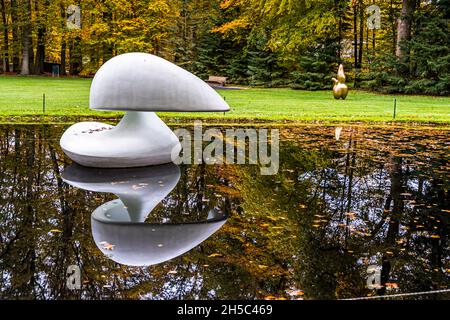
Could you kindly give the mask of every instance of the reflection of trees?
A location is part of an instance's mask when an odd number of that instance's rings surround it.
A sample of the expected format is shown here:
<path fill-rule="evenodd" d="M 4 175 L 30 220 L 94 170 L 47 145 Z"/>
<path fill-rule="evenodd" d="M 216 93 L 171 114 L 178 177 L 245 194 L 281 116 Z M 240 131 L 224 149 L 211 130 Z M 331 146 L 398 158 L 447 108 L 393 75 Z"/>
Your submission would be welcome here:
<path fill-rule="evenodd" d="M 449 206 L 448 195 L 445 191 L 449 181 L 443 181 L 446 156 L 440 151 L 445 141 L 445 131 L 442 137 L 434 137 L 434 132 L 412 141 L 401 133 L 394 136 L 381 130 L 375 140 L 364 132 L 353 131 L 343 140 L 335 142 L 323 130 L 314 137 L 314 130 L 306 132 L 303 142 L 285 141 L 281 151 L 281 170 L 276 178 L 257 176 L 256 172 L 250 173 L 243 167 L 241 175 L 245 177 L 239 187 L 242 192 L 244 209 L 259 217 L 278 211 L 280 215 L 289 219 L 288 225 L 292 233 L 269 239 L 288 255 L 291 254 L 287 261 L 294 266 L 295 287 L 302 289 L 309 298 L 339 298 L 365 295 L 370 292 L 365 287 L 365 270 L 370 263 L 382 266 L 382 288 L 376 293 L 383 294 L 393 287 L 403 292 L 441 288 L 449 284 L 448 273 L 443 272 L 449 267 L 447 242 L 449 221 L 442 217 Z M 296 249 L 292 251 L 292 239 L 295 235 Z M 434 211 L 439 213 L 439 218 L 429 214 Z M 269 202 L 266 198 L 273 198 L 277 201 Z M 247 177 L 258 177 L 251 180 Z"/>
<path fill-rule="evenodd" d="M 60 174 L 66 164 L 57 142 L 62 129 L 38 126 L 11 127 L 3 126 L 0 130 L 0 297 L 37 298 L 261 298 L 266 296 L 287 297 L 286 289 L 301 289 L 307 298 L 340 298 L 364 295 L 370 293 L 365 287 L 365 270 L 370 263 L 383 266 L 383 283 L 394 283 L 404 292 L 438 289 L 449 285 L 450 256 L 448 242 L 450 219 L 448 185 L 448 156 L 443 145 L 448 139 L 447 134 L 438 130 L 416 132 L 412 130 L 395 133 L 386 129 L 344 130 L 339 141 L 333 139 L 332 131 L 325 128 L 303 128 L 284 130 L 284 134 L 294 138 L 282 141 L 279 174 L 275 176 L 260 176 L 257 166 L 182 166 L 180 182 L 146 220 L 150 222 L 179 222 L 206 217 L 212 207 L 232 216 L 218 233 L 185 255 L 159 265 L 146 268 L 134 268 L 118 265 L 102 255 L 91 238 L 90 215 L 94 208 L 111 199 L 114 195 L 94 193 L 70 187 L 62 182 Z M 81 292 L 66 290 L 65 271 L 69 264 L 79 264 L 83 274 L 83 288 Z M 388 293 L 385 286 L 378 293 Z"/>

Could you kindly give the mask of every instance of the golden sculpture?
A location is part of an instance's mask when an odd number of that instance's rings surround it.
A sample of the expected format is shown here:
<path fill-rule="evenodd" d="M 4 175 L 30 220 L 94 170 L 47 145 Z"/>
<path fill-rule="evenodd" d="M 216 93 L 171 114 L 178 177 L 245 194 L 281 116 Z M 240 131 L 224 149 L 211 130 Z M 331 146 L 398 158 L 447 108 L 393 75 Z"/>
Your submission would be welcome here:
<path fill-rule="evenodd" d="M 348 88 L 345 83 L 346 78 L 345 76 L 344 69 L 342 64 L 340 64 L 338 70 L 338 72 L 337 79 L 333 77 L 332 79 L 334 83 L 333 90 L 333 94 L 335 99 L 340 99 L 341 97 L 344 101 L 348 93 Z"/>

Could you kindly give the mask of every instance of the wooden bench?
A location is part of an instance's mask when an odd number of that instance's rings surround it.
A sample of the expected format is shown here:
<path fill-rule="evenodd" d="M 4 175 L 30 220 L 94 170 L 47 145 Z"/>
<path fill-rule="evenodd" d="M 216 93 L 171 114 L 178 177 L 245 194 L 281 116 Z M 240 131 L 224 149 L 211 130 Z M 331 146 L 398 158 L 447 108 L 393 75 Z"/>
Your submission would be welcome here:
<path fill-rule="evenodd" d="M 208 80 L 206 82 L 209 84 L 216 84 L 221 86 L 225 86 L 226 84 L 227 77 L 213 76 L 209 76 Z"/>

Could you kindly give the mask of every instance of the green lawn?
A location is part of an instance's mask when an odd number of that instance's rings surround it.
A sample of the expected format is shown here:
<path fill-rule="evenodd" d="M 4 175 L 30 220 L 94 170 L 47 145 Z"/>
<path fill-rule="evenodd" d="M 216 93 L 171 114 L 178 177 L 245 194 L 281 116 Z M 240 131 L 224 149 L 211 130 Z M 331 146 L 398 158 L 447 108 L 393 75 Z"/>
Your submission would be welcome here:
<path fill-rule="evenodd" d="M 221 113 L 159 113 L 165 117 L 175 119 L 213 118 L 218 120 L 224 118 L 232 121 L 236 119 L 249 120 L 276 120 L 311 121 L 315 120 L 330 121 L 359 121 L 382 122 L 392 121 L 394 96 L 397 100 L 397 121 L 444 123 L 450 122 L 450 97 L 406 96 L 383 95 L 351 90 L 346 100 L 334 100 L 331 91 L 318 91 L 314 92 L 285 89 L 247 89 L 245 90 L 222 90 L 218 92 L 224 97 L 231 107 L 231 111 L 225 114 Z M 86 116 L 110 117 L 120 114 L 108 112 L 92 111 L 88 108 L 89 88 L 91 79 L 65 78 L 0 76 L 0 118 L 6 121 L 13 118 L 18 121 L 26 116 L 42 116 L 42 93 L 46 94 L 46 115 L 54 117 L 65 116 L 71 117 Z"/>

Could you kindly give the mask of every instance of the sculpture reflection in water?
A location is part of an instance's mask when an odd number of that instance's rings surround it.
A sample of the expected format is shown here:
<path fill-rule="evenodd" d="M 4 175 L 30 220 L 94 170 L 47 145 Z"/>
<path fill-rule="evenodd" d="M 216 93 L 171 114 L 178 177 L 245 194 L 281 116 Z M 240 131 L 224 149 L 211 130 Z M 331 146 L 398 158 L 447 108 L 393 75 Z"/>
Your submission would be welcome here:
<path fill-rule="evenodd" d="M 207 219 L 202 221 L 190 221 L 186 223 L 145 223 L 146 218 L 151 212 L 176 186 L 180 178 L 180 170 L 178 166 L 170 164 L 148 167 L 121 169 L 110 169 L 88 168 L 73 164 L 63 172 L 62 177 L 66 183 L 81 189 L 98 192 L 114 193 L 118 199 L 107 202 L 95 209 L 91 216 L 91 224 L 94 241 L 99 249 L 112 260 L 118 263 L 131 266 L 147 266 L 161 263 L 183 254 L 195 247 L 208 238 L 226 222 L 227 216 L 215 210 L 209 210 Z"/>

